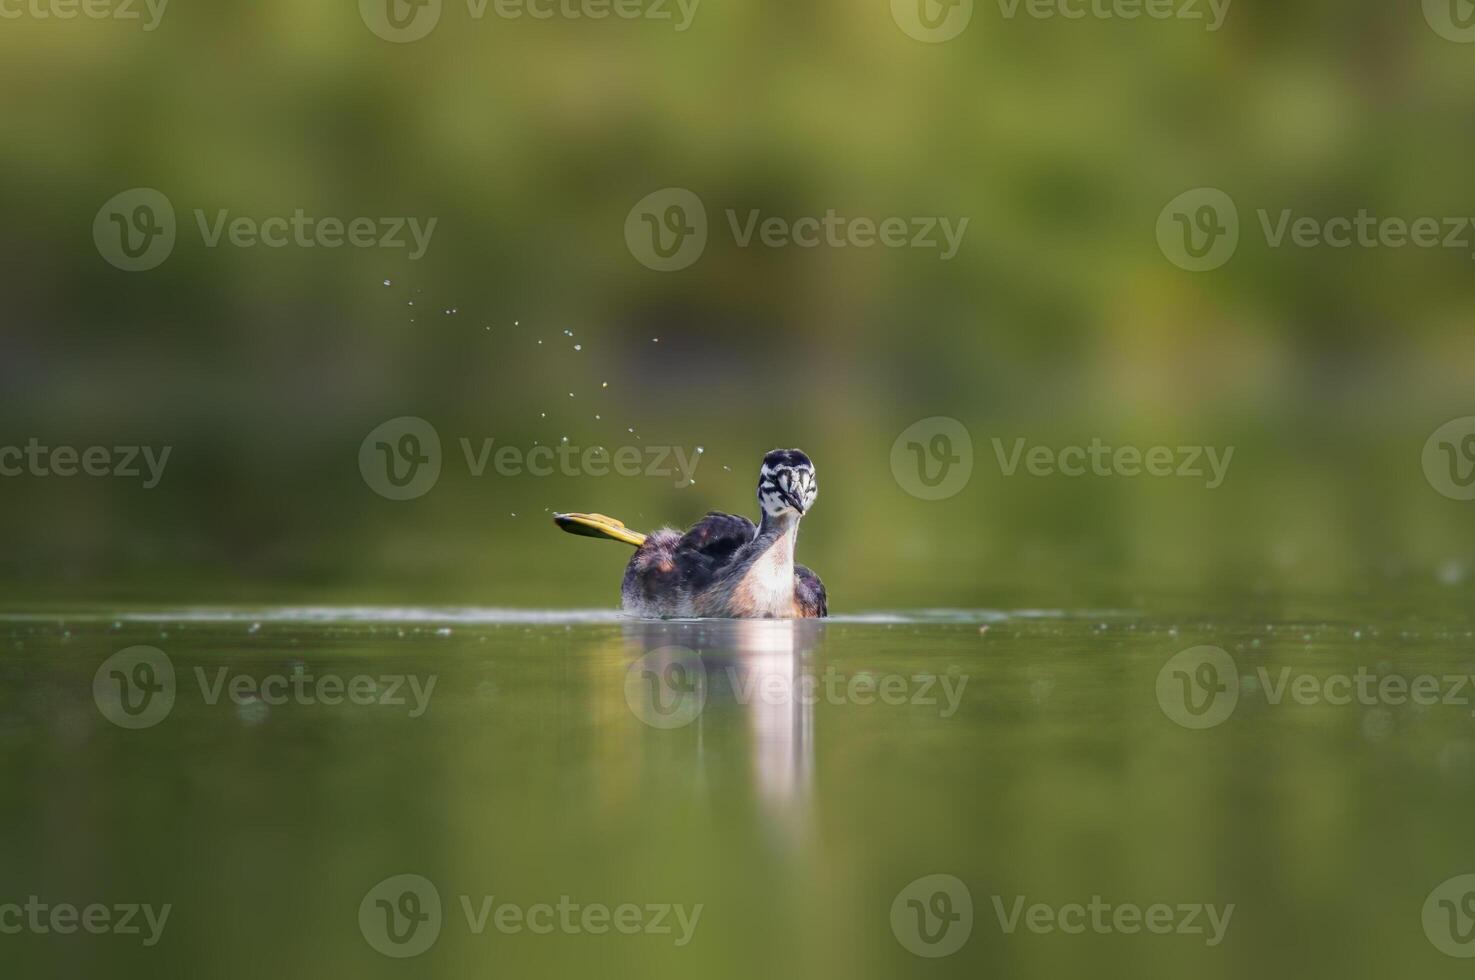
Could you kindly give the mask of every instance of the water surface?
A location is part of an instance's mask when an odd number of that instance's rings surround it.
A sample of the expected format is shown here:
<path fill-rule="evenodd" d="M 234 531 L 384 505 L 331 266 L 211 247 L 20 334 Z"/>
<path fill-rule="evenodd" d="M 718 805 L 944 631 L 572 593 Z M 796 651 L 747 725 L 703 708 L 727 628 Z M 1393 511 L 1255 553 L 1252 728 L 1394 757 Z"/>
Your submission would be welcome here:
<path fill-rule="evenodd" d="M 1315 617 L 1176 619 L 1137 609 L 880 612 L 818 623 L 636 622 L 605 611 L 349 608 L 53 610 L 0 617 L 0 902 L 173 906 L 159 936 L 0 934 L 9 975 L 150 977 L 783 976 L 869 977 L 1454 976 L 1468 967 L 1436 949 L 1422 910 L 1439 883 L 1475 869 L 1475 720 L 1452 679 L 1475 673 L 1468 619 L 1362 614 L 1326 602 Z M 1373 703 L 1297 702 L 1281 678 L 1310 687 L 1360 672 L 1372 676 Z M 1388 677 L 1438 679 L 1437 704 L 1399 703 Z M 1179 906 L 1232 907 L 1219 936 L 1184 921 Z M 1153 933 L 1115 910 L 1171 906 L 1172 930 Z M 1224 651 L 1228 672 L 1209 676 L 1186 651 L 1206 644 Z M 628 935 L 608 924 L 621 905 L 638 908 Z"/>

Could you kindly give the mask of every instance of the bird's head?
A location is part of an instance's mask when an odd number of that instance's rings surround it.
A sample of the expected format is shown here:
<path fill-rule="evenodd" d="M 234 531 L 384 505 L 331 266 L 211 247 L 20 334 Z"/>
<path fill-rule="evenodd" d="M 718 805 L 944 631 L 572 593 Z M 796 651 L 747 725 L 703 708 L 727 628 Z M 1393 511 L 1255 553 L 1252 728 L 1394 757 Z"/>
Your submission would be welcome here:
<path fill-rule="evenodd" d="M 758 485 L 758 498 L 765 514 L 774 517 L 790 515 L 800 517 L 811 508 L 817 495 L 817 481 L 813 464 L 804 453 L 796 449 L 770 451 L 764 458 Z"/>

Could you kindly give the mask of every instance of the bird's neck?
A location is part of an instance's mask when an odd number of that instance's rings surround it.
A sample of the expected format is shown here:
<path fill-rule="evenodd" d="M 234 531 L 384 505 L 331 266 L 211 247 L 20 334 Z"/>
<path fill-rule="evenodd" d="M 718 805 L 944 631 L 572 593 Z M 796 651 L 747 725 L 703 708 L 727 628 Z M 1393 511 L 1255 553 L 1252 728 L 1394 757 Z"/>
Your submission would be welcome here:
<path fill-rule="evenodd" d="M 734 592 L 734 607 L 740 616 L 758 618 L 789 618 L 795 614 L 794 554 L 799 520 L 797 516 L 772 517 L 765 512 L 757 536 L 747 547 L 747 555 L 740 564 L 744 570 Z"/>
<path fill-rule="evenodd" d="M 800 519 L 797 515 L 789 514 L 774 516 L 764 511 L 756 540 L 761 552 L 772 553 L 772 557 L 785 565 L 792 566 Z"/>

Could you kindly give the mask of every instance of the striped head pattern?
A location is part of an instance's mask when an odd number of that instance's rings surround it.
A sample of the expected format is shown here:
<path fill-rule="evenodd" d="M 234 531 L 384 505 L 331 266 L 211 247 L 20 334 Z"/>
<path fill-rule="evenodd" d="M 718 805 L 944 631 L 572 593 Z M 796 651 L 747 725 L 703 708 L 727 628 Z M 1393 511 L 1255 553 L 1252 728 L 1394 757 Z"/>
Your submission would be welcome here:
<path fill-rule="evenodd" d="M 817 495 L 817 484 L 814 465 L 804 453 L 796 449 L 770 451 L 764 458 L 758 485 L 758 498 L 765 514 L 776 518 L 791 513 L 800 517 L 809 510 Z"/>

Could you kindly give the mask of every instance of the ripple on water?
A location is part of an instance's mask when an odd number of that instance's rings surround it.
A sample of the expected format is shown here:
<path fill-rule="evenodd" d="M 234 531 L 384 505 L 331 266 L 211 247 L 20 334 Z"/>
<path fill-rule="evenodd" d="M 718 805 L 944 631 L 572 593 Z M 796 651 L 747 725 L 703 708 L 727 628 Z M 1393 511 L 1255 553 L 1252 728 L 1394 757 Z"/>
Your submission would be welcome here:
<path fill-rule="evenodd" d="M 617 623 L 633 619 L 617 609 L 525 609 L 497 607 L 308 606 L 248 608 L 195 607 L 149 610 L 84 610 L 59 613 L 0 613 L 0 623 L 75 622 L 108 622 L 116 628 L 123 623 L 171 623 L 244 624 L 250 633 L 258 632 L 265 625 L 300 624 L 373 624 L 555 625 Z M 899 625 L 952 624 L 984 624 L 1016 619 L 1063 619 L 1123 615 L 1119 612 L 1095 610 L 1072 611 L 1053 609 L 998 610 L 990 609 L 925 609 L 917 610 L 881 610 L 832 616 L 829 623 Z"/>

